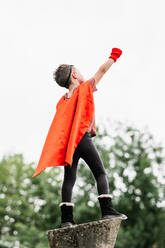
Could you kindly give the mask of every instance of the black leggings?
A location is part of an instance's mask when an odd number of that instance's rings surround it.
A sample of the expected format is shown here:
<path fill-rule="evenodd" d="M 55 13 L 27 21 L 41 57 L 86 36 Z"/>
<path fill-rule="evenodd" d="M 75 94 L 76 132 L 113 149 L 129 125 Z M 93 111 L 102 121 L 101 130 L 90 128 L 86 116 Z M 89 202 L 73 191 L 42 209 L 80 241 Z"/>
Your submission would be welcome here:
<path fill-rule="evenodd" d="M 62 201 L 65 202 L 71 202 L 72 196 L 72 190 L 76 180 L 77 168 L 78 162 L 80 158 L 81 157 L 87 164 L 91 170 L 96 180 L 97 184 L 97 190 L 99 195 L 102 194 L 109 194 L 109 187 L 106 172 L 103 163 L 99 154 L 93 142 L 89 132 L 86 132 L 82 138 L 77 146 L 73 155 L 73 160 L 71 168 L 69 164 L 66 166 L 64 166 L 64 175 L 62 187 Z"/>

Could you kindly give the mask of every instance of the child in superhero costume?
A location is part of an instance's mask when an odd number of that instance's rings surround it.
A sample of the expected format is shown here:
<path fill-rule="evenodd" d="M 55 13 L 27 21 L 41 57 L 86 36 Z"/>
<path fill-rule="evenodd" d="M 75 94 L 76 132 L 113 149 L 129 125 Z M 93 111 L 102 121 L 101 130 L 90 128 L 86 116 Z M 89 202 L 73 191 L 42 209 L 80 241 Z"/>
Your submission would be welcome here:
<path fill-rule="evenodd" d="M 103 76 L 112 65 L 122 55 L 122 50 L 117 48 L 113 48 L 111 54 L 108 59 L 89 80 L 85 81 L 83 76 L 80 72 L 74 65 L 62 64 L 58 67 L 54 73 L 54 80 L 62 87 L 69 89 L 69 92 L 62 96 L 56 107 L 56 112 L 48 133 L 42 152 L 36 171 L 32 177 L 39 175 L 45 168 L 52 166 L 64 166 L 64 174 L 61 194 L 62 192 L 62 201 L 59 205 L 61 208 L 61 227 L 76 225 L 75 221 L 73 219 L 73 211 L 74 203 L 71 202 L 72 196 L 72 192 L 76 179 L 77 168 L 79 159 L 82 158 L 87 164 L 91 170 L 97 183 L 98 198 L 100 205 L 102 217 L 101 219 L 119 218 L 126 219 L 128 216 L 118 212 L 113 208 L 112 201 L 112 196 L 109 192 L 109 187 L 106 172 L 101 158 L 92 140 L 92 137 L 96 136 L 94 105 L 93 92 L 98 90 L 96 86 Z"/>

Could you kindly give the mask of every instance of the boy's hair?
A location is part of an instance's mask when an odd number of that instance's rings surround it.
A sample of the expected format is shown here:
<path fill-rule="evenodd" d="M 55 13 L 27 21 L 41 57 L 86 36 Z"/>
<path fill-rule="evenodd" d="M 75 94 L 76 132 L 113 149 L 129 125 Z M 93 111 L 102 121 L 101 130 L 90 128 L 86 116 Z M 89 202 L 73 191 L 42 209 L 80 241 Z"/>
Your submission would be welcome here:
<path fill-rule="evenodd" d="M 73 65 L 65 64 L 60 64 L 53 74 L 53 79 L 56 81 L 59 86 L 64 87 L 68 89 L 69 89 L 69 87 L 71 83 L 71 76 L 70 78 L 71 73 L 74 68 L 74 66 Z"/>

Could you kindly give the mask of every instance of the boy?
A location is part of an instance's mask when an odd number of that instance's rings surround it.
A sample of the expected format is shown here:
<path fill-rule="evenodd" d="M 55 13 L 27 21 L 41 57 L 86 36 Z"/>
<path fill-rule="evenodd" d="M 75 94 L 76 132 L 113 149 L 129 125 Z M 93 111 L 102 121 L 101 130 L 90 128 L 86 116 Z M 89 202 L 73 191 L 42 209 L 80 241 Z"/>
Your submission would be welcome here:
<path fill-rule="evenodd" d="M 106 172 L 100 156 L 92 140 L 92 137 L 96 136 L 95 121 L 94 107 L 93 92 L 98 90 L 96 86 L 103 76 L 112 65 L 121 56 L 122 52 L 119 48 L 113 48 L 111 54 L 106 62 L 101 66 L 93 77 L 86 81 L 85 81 L 83 76 L 80 72 L 74 65 L 62 64 L 56 70 L 53 75 L 56 82 L 62 87 L 69 89 L 69 92 L 64 95 L 59 101 L 56 108 L 57 110 L 48 134 L 42 153 L 37 169 L 33 177 L 39 174 L 44 169 L 49 166 L 62 165 L 64 166 L 64 175 L 62 187 L 62 201 L 59 205 L 61 208 L 61 227 L 70 226 L 76 224 L 73 218 L 73 209 L 74 205 L 71 201 L 73 187 L 75 183 L 78 163 L 79 159 L 81 158 L 87 163 L 93 174 L 97 183 L 98 198 L 100 205 L 102 215 L 102 219 L 108 219 L 116 217 L 126 219 L 127 216 L 116 211 L 112 206 L 112 197 L 109 193 L 109 187 Z"/>

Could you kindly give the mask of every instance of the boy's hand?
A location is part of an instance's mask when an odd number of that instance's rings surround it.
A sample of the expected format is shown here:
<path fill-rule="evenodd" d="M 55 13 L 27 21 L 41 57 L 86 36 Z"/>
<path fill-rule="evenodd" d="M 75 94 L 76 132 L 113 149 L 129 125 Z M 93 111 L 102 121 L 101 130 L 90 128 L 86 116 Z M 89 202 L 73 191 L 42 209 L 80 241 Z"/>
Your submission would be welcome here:
<path fill-rule="evenodd" d="M 113 62 L 116 62 L 119 57 L 121 56 L 122 52 L 122 50 L 118 48 L 113 48 L 110 56 L 108 57 L 111 58 L 115 61 Z"/>

